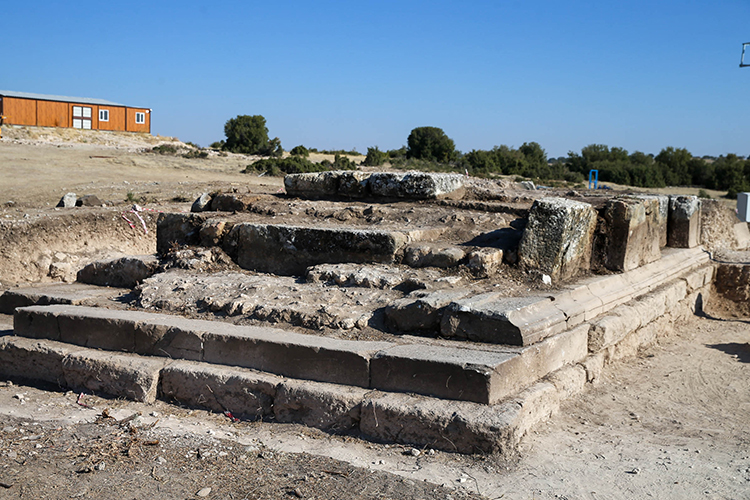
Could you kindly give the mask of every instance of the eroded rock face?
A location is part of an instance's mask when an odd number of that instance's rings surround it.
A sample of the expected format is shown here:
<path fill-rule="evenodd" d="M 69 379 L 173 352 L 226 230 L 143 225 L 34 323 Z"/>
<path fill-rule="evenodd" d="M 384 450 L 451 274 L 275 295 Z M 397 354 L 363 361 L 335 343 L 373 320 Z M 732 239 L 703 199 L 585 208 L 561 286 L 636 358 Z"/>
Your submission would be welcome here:
<path fill-rule="evenodd" d="M 701 224 L 701 200 L 695 196 L 670 196 L 669 226 L 668 229 L 668 243 L 670 247 L 681 248 L 692 248 L 700 244 Z"/>
<path fill-rule="evenodd" d="M 76 206 L 77 197 L 75 193 L 66 193 L 60 200 L 57 205 L 57 207 L 64 208 L 71 208 Z"/>
<path fill-rule="evenodd" d="M 391 263 L 395 260 L 396 254 L 406 243 L 406 236 L 398 232 L 367 230 L 348 228 L 331 229 L 245 223 L 237 225 L 232 229 L 237 231 L 237 262 L 242 268 L 285 275 L 303 275 L 307 267 L 322 263 L 369 262 Z"/>
<path fill-rule="evenodd" d="M 343 172 L 341 171 L 332 171 L 328 172 L 321 172 L 292 174 L 286 175 L 284 179 L 285 189 L 288 195 L 299 197 L 308 197 L 312 198 L 333 196 L 337 194 L 338 190 L 339 180 Z"/>
<path fill-rule="evenodd" d="M 550 276 L 553 280 L 569 278 L 578 273 L 580 269 L 589 267 L 591 252 L 592 237 L 596 223 L 597 212 L 588 204 L 561 198 L 546 198 L 535 201 L 530 212 L 528 222 L 520 242 L 518 254 L 520 264 L 528 268 L 535 268 Z"/>
<path fill-rule="evenodd" d="M 207 211 L 211 202 L 211 197 L 209 193 L 202 193 L 194 202 L 191 207 L 191 212 L 196 213 L 200 212 Z"/>

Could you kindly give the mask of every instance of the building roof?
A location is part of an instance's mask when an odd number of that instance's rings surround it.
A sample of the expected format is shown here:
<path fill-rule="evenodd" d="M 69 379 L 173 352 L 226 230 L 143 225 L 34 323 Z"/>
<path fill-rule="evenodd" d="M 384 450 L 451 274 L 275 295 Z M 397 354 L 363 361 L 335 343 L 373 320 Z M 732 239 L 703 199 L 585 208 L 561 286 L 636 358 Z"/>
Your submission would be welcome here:
<path fill-rule="evenodd" d="M 127 107 L 125 105 L 101 99 L 63 96 L 49 95 L 21 92 L 8 91 L 0 90 L 0 96 L 30 99 L 53 101 L 77 103 L 84 104 Z"/>

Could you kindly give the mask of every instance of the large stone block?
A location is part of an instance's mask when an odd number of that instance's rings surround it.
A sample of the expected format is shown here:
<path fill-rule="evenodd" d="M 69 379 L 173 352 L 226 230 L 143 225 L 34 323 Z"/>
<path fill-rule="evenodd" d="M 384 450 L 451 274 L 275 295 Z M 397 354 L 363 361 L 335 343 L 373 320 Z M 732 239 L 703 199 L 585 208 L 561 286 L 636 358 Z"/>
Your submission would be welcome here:
<path fill-rule="evenodd" d="M 407 241 L 407 237 L 402 233 L 396 232 L 342 228 L 332 229 L 244 223 L 236 225 L 237 235 L 237 262 L 242 268 L 285 275 L 303 275 L 307 267 L 323 263 L 368 262 L 391 263 Z"/>
<path fill-rule="evenodd" d="M 53 284 L 36 285 L 7 289 L 0 297 L 0 313 L 13 315 L 15 308 L 35 305 L 64 304 L 81 305 L 96 303 L 113 297 L 120 294 L 121 290 L 110 289 L 79 283 L 57 283 Z"/>
<path fill-rule="evenodd" d="M 65 386 L 65 379 L 62 364 L 63 359 L 78 348 L 67 344 L 47 340 L 43 341 L 21 337 L 8 336 L 0 338 L 0 376 L 24 378 L 40 380 L 59 385 Z"/>
<path fill-rule="evenodd" d="M 441 334 L 446 337 L 491 343 L 517 345 L 529 345 L 564 330 L 566 326 L 564 313 L 558 309 L 550 298 L 534 297 L 507 297 L 500 293 L 492 292 L 454 301 L 446 307 L 441 324 Z"/>
<path fill-rule="evenodd" d="M 259 419 L 273 414 L 273 405 L 277 385 L 282 381 L 281 377 L 233 367 L 211 365 L 187 361 L 175 361 L 161 371 L 160 393 L 163 397 L 172 398 L 184 404 L 206 408 L 218 412 L 230 411 L 237 418 Z"/>
<path fill-rule="evenodd" d="M 284 179 L 285 192 L 289 195 L 299 197 L 316 198 L 333 196 L 337 194 L 341 171 L 331 171 L 327 172 L 321 172 L 290 174 L 286 175 Z"/>
<path fill-rule="evenodd" d="M 608 269 L 615 271 L 629 271 L 651 262 L 658 260 L 661 256 L 660 247 L 661 235 L 659 226 L 654 227 L 656 215 L 661 213 L 659 199 L 617 198 L 607 202 L 604 209 L 604 215 L 606 230 L 600 250 L 604 266 Z"/>
<path fill-rule="evenodd" d="M 465 193 L 464 177 L 459 174 L 429 173 L 409 171 L 411 172 L 377 172 L 372 174 L 369 179 L 369 190 L 373 195 L 388 198 L 427 199 L 461 199 Z"/>
<path fill-rule="evenodd" d="M 356 387 L 286 379 L 278 386 L 273 408 L 275 417 L 278 422 L 292 422 L 335 432 L 345 432 L 359 425 L 361 406 L 362 402 L 369 390 Z"/>
<path fill-rule="evenodd" d="M 646 215 L 651 227 L 652 234 L 658 234 L 658 245 L 662 248 L 667 246 L 668 240 L 669 198 L 667 195 L 636 195 L 635 198 L 641 199 L 647 202 L 646 209 Z"/>
<path fill-rule="evenodd" d="M 385 309 L 386 323 L 390 329 L 399 332 L 413 333 L 426 332 L 431 333 L 439 331 L 443 312 L 446 307 L 453 301 L 464 297 L 470 292 L 464 288 L 463 290 L 442 290 L 429 292 L 425 291 L 414 291 L 404 298 L 390 303 Z"/>
<path fill-rule="evenodd" d="M 109 260 L 93 262 L 77 272 L 77 282 L 103 286 L 132 288 L 157 272 L 159 265 L 158 259 L 152 255 L 145 255 L 141 256 L 128 256 Z"/>
<path fill-rule="evenodd" d="M 561 198 L 545 198 L 534 202 L 530 212 L 528 222 L 519 245 L 518 254 L 520 264 L 528 268 L 537 269 L 548 275 L 554 280 L 568 278 L 589 267 L 591 254 L 592 236 L 595 228 L 597 215 L 595 210 L 588 204 Z"/>
<path fill-rule="evenodd" d="M 69 387 L 105 393 L 111 395 L 148 403 L 153 403 L 156 397 L 160 371 L 169 362 L 163 358 L 147 358 L 134 355 L 118 354 L 113 354 L 101 351 L 87 349 L 74 352 L 65 357 L 62 362 L 64 375 L 66 383 Z"/>
<path fill-rule="evenodd" d="M 695 196 L 682 196 L 674 195 L 670 197 L 670 204 L 668 234 L 668 246 L 678 248 L 692 248 L 700 245 L 701 225 L 701 200 Z"/>
<path fill-rule="evenodd" d="M 203 336 L 204 362 L 223 364 L 256 369 L 295 378 L 365 387 L 369 387 L 370 377 L 370 358 L 377 352 L 393 345 L 385 342 L 351 341 L 334 339 L 300 334 L 267 328 L 253 327 L 237 327 L 221 324 Z"/>
<path fill-rule="evenodd" d="M 516 433 L 517 420 L 521 411 L 519 405 L 515 402 L 506 405 L 490 406 L 468 402 L 453 402 L 448 405 L 439 399 L 391 393 L 392 394 L 375 394 L 364 402 L 361 416 L 360 429 L 363 434 L 382 441 L 409 444 L 462 453 L 496 453 L 509 455 L 514 451 L 520 437 Z"/>

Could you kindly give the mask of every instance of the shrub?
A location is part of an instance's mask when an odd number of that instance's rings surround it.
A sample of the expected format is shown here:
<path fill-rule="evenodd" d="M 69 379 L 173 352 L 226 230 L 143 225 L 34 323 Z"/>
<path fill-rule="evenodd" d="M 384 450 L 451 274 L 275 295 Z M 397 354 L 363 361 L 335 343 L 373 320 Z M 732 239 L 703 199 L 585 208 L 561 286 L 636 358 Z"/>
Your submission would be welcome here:
<path fill-rule="evenodd" d="M 203 159 L 208 158 L 208 152 L 204 150 L 193 149 L 182 155 L 184 159 L 185 158 L 190 159 L 194 158 Z"/>
<path fill-rule="evenodd" d="M 383 165 L 388 158 L 388 153 L 379 150 L 378 146 L 368 148 L 367 155 L 362 165 L 369 166 L 378 166 Z"/>
<path fill-rule="evenodd" d="M 153 147 L 150 151 L 151 153 L 167 155 L 165 154 L 176 154 L 177 150 L 176 146 L 169 144 L 164 144 Z"/>
<path fill-rule="evenodd" d="M 302 145 L 297 145 L 299 146 L 296 146 L 290 150 L 290 154 L 294 156 L 309 157 L 310 152 L 306 147 Z"/>
<path fill-rule="evenodd" d="M 700 189 L 698 192 L 697 196 L 700 198 L 706 199 L 710 199 L 712 198 L 708 192 L 704 189 Z"/>

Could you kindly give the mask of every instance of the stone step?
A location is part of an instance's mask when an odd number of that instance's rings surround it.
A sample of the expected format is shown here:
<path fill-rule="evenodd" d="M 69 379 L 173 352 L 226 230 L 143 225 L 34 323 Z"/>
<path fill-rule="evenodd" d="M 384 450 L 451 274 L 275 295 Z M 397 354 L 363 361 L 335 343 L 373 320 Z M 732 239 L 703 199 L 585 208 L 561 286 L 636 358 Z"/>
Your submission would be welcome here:
<path fill-rule="evenodd" d="M 666 249 L 660 260 L 621 274 L 588 278 L 555 295 L 543 297 L 510 298 L 500 293 L 487 293 L 456 300 L 445 307 L 441 323 L 441 334 L 446 337 L 485 342 L 527 346 L 576 326 L 621 304 L 648 293 L 665 282 L 693 269 L 706 265 L 709 261 L 709 255 L 700 248 L 685 249 Z"/>
<path fill-rule="evenodd" d="M 123 293 L 122 290 L 78 283 L 67 284 L 63 283 L 55 284 L 40 284 L 8 289 L 0 295 L 0 314 L 13 314 L 16 308 L 34 305 L 65 304 L 72 305 L 92 305 L 109 300 Z"/>
<path fill-rule="evenodd" d="M 14 318 L 14 333 L 23 337 L 54 340 L 78 346 L 249 368 L 284 376 L 372 389 L 407 392 L 487 404 L 494 404 L 565 364 L 578 362 L 586 354 L 587 330 L 581 329 L 563 333 L 532 347 L 475 349 L 453 343 L 449 345 L 397 344 L 390 342 L 355 341 L 301 334 L 272 328 L 233 325 L 228 323 L 189 319 L 170 315 L 80 306 L 52 305 L 18 308 Z"/>
<path fill-rule="evenodd" d="M 537 384 L 509 401 L 496 405 L 485 405 L 463 401 L 451 401 L 422 396 L 375 391 L 361 388 L 282 377 L 249 369 L 208 364 L 199 362 L 121 353 L 111 353 L 49 340 L 8 336 L 0 338 L 0 376 L 24 380 L 41 381 L 80 391 L 89 391 L 151 403 L 159 399 L 231 414 L 238 418 L 298 423 L 336 433 L 358 432 L 365 438 L 398 442 L 462 453 L 510 452 L 514 450 L 523 434 L 550 411 L 550 406 L 559 404 L 561 397 L 548 382 Z M 568 367 L 560 372 L 574 371 L 578 377 L 573 381 L 582 387 L 585 375 L 580 367 Z M 558 374 L 552 380 L 562 379 Z"/>

